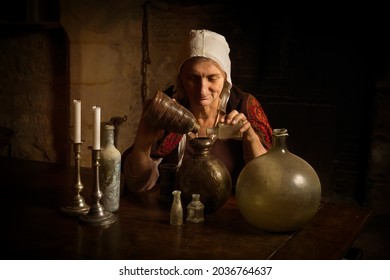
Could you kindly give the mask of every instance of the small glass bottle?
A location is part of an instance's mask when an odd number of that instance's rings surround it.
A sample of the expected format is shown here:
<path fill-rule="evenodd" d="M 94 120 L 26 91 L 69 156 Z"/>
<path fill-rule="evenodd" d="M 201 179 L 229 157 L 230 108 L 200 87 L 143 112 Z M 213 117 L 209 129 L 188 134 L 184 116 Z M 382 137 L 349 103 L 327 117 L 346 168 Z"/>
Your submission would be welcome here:
<path fill-rule="evenodd" d="M 212 128 L 207 128 L 205 133 L 209 136 L 211 136 L 215 135 L 217 139 L 223 140 L 230 139 L 241 140 L 243 135 L 243 134 L 240 130 L 243 124 L 240 120 L 239 122 L 233 125 L 233 124 L 218 123 L 216 127 Z"/>
<path fill-rule="evenodd" d="M 187 209 L 187 216 L 186 221 L 192 223 L 202 223 L 204 220 L 204 206 L 200 200 L 200 195 L 198 194 L 192 194 L 192 201 L 188 204 Z"/>
<path fill-rule="evenodd" d="M 181 201 L 181 191 L 177 190 L 175 190 L 172 192 L 173 198 L 173 200 L 170 213 L 170 224 L 173 225 L 178 225 L 178 226 L 183 224 L 183 211 Z"/>

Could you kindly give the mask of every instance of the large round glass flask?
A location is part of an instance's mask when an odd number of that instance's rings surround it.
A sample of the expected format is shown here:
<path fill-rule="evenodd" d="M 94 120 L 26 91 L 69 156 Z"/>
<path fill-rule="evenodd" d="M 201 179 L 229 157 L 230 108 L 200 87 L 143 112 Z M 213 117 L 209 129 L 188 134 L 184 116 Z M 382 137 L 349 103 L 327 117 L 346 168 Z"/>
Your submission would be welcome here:
<path fill-rule="evenodd" d="M 225 164 L 216 157 L 211 154 L 210 150 L 214 144 L 213 140 L 207 137 L 200 137 L 189 140 L 189 144 L 192 146 L 194 153 L 193 157 L 184 161 L 178 171 L 176 179 L 177 187 L 182 193 L 183 202 L 186 205 L 192 201 L 192 194 L 199 194 L 201 201 L 204 205 L 204 213 L 209 214 L 213 213 L 227 201 L 231 193 L 232 187 L 232 182 L 230 174 Z"/>
<path fill-rule="evenodd" d="M 321 186 L 320 181 L 316 172 L 305 160 L 288 151 L 286 140 L 288 136 L 287 129 L 273 129 L 273 136 L 272 148 L 265 154 L 249 162 L 243 169 L 238 178 L 236 186 L 236 197 L 238 208 L 246 220 L 254 226 L 260 229 L 273 232 L 285 232 L 297 230 L 303 227 L 317 212 L 321 201 Z"/>

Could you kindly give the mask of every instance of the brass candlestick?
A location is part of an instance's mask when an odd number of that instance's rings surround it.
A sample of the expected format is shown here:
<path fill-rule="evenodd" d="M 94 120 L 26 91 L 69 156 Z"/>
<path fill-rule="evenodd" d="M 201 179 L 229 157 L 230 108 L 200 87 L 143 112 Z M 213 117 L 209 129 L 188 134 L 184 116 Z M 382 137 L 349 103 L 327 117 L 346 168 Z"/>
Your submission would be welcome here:
<path fill-rule="evenodd" d="M 90 208 L 85 202 L 84 198 L 80 195 L 81 191 L 85 188 L 84 187 L 81 181 L 80 170 L 81 148 L 81 143 L 73 143 L 74 156 L 75 162 L 75 182 L 73 186 L 74 196 L 70 204 L 70 205 L 61 208 L 61 212 L 67 214 L 72 215 L 76 215 L 87 214 Z"/>
<path fill-rule="evenodd" d="M 100 157 L 100 150 L 92 149 L 92 161 L 94 177 L 94 188 L 91 197 L 93 199 L 93 203 L 89 210 L 87 215 L 79 216 L 80 220 L 85 223 L 92 225 L 98 226 L 103 225 L 107 225 L 111 224 L 115 222 L 117 218 L 113 213 L 106 211 L 100 203 L 100 201 L 103 195 L 100 189 L 99 177 Z"/>

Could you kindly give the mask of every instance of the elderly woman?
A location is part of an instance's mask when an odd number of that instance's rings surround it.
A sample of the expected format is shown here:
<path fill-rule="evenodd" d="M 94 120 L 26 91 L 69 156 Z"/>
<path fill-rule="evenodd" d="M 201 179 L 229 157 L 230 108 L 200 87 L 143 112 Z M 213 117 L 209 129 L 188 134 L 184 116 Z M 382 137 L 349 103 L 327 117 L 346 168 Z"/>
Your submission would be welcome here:
<path fill-rule="evenodd" d="M 160 163 L 174 163 L 179 165 L 192 155 L 188 143 L 191 137 L 206 137 L 206 129 L 215 127 L 220 123 L 232 125 L 241 124 L 242 140 L 216 140 L 211 152 L 215 156 L 224 162 L 231 175 L 234 185 L 240 172 L 247 162 L 267 152 L 270 147 L 272 131 L 267 118 L 258 100 L 252 95 L 242 91 L 232 84 L 230 75 L 231 71 L 231 64 L 229 56 L 230 48 L 224 37 L 217 33 L 207 30 L 191 30 L 183 42 L 179 56 L 179 62 L 178 73 L 175 85 L 164 92 L 170 96 L 193 113 L 200 127 L 196 136 L 192 133 L 181 135 L 154 128 L 146 123 L 142 116 L 139 123 L 134 144 L 123 155 L 123 173 L 126 185 L 130 191 L 138 192 L 150 189 L 155 185 L 159 175 L 158 167 Z"/>

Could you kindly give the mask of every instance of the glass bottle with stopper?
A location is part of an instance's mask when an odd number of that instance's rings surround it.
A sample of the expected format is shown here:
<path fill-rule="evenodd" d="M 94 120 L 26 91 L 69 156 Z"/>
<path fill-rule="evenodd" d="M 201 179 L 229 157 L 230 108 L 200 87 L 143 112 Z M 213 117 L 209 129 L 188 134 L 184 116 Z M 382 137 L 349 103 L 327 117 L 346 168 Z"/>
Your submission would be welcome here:
<path fill-rule="evenodd" d="M 186 221 L 192 223 L 200 223 L 204 221 L 204 206 L 202 202 L 200 200 L 200 195 L 198 194 L 192 194 L 192 200 L 187 206 L 187 216 Z"/>

